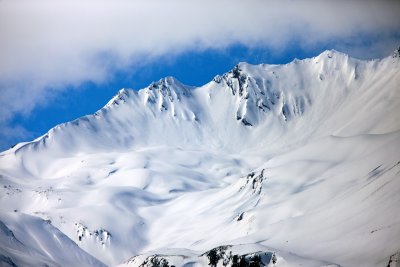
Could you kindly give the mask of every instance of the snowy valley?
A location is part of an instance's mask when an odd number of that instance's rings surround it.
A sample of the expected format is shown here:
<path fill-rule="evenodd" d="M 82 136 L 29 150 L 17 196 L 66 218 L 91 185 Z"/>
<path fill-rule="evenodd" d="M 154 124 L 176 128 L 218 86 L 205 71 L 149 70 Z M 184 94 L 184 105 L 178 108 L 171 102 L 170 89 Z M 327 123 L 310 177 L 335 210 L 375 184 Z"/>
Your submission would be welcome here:
<path fill-rule="evenodd" d="M 383 59 L 359 60 L 330 49 L 313 58 L 277 65 L 240 63 L 231 70 L 200 87 L 185 86 L 173 77 L 164 78 L 139 91 L 123 89 L 101 109 L 95 113 L 57 126 L 32 142 L 21 143 L 0 154 L 0 266 L 298 266 L 400 267 L 400 58 L 398 54 Z"/>

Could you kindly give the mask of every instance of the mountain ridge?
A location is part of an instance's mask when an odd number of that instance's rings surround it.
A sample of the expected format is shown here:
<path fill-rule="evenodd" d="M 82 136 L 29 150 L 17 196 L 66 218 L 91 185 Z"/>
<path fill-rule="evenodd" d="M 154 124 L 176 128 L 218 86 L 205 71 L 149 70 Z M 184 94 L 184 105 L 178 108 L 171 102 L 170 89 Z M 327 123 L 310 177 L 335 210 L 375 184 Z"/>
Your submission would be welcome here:
<path fill-rule="evenodd" d="M 137 104 L 143 103 L 142 108 L 148 108 L 152 103 L 156 103 L 159 110 L 162 111 L 172 112 L 172 116 L 187 120 L 191 120 L 195 122 L 200 122 L 199 117 L 195 115 L 190 106 L 176 112 L 175 111 L 174 99 L 178 102 L 183 98 L 187 97 L 191 98 L 194 91 L 205 90 L 210 84 L 222 82 L 221 87 L 229 87 L 234 97 L 237 91 L 238 98 L 235 101 L 239 102 L 233 116 L 245 126 L 252 126 L 257 125 L 260 120 L 257 110 L 270 111 L 277 101 L 280 106 L 275 112 L 285 121 L 296 115 L 301 115 L 311 100 L 308 96 L 295 96 L 291 99 L 286 100 L 291 103 L 283 103 L 278 98 L 287 96 L 282 95 L 282 90 L 272 91 L 268 91 L 268 87 L 274 87 L 271 84 L 277 77 L 274 69 L 279 68 L 283 69 L 292 66 L 316 63 L 323 66 L 320 73 L 315 73 L 322 82 L 326 78 L 322 69 L 326 66 L 325 61 L 340 61 L 340 65 L 345 61 L 350 64 L 355 80 L 357 77 L 357 62 L 364 62 L 367 64 L 378 64 L 387 61 L 390 57 L 379 60 L 364 61 L 351 58 L 344 54 L 333 50 L 326 50 L 314 58 L 301 60 L 293 60 L 292 62 L 282 65 L 267 65 L 265 64 L 253 65 L 246 63 L 241 63 L 237 65 L 230 71 L 221 76 L 217 76 L 210 82 L 200 87 L 193 87 L 184 85 L 175 78 L 169 77 L 161 79 L 138 91 L 130 89 L 122 89 L 101 109 L 93 114 L 97 117 L 104 112 L 101 110 L 109 110 L 112 106 L 121 104 L 133 97 L 142 97 L 141 101 L 137 101 Z M 271 78 L 263 81 L 254 79 L 250 76 L 246 75 L 242 76 L 243 81 L 239 82 L 239 78 L 233 75 L 239 75 L 240 72 L 258 72 L 262 71 L 271 73 Z M 55 126 L 50 132 L 63 127 L 69 124 L 79 124 L 91 119 L 93 115 L 87 115 L 68 123 Z M 336 62 L 330 65 L 330 70 L 338 67 Z M 44 140 L 50 133 L 47 133 L 42 137 L 35 140 Z M 152 113 L 155 117 L 158 111 L 153 109 Z M 242 85 L 249 87 L 249 83 L 253 83 L 249 90 Z M 248 102 L 252 102 L 250 108 L 247 108 Z M 209 91 L 208 96 L 215 92 Z M 293 85 L 301 88 L 303 85 Z M 243 84 L 242 83 L 247 79 L 247 83 Z M 251 117 L 247 119 L 246 114 Z"/>

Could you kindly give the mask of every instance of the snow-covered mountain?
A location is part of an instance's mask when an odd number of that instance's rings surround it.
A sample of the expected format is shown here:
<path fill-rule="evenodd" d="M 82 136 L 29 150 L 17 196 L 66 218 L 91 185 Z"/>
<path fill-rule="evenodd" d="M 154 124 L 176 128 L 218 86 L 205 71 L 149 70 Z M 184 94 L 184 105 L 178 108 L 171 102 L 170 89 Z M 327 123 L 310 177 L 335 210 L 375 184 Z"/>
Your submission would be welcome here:
<path fill-rule="evenodd" d="M 164 78 L 139 91 L 123 89 L 100 110 L 93 114 L 57 126 L 32 142 L 22 143 L 0 154 L 0 263 L 5 266 L 101 266 L 105 265 L 116 266 L 242 266 L 245 262 L 256 266 L 296 266 L 399 266 L 400 258 L 400 60 L 398 53 L 383 59 L 367 61 L 358 60 L 331 49 L 311 59 L 297 60 L 285 65 L 254 65 L 240 63 L 227 73 L 198 88 L 184 85 L 172 77 Z"/>

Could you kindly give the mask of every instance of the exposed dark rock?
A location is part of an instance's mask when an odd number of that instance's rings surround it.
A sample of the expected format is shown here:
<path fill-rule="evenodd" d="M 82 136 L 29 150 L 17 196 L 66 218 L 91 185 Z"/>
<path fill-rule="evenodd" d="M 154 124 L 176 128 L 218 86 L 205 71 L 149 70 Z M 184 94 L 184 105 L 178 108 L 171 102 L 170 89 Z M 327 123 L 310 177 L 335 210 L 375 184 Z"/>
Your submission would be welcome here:
<path fill-rule="evenodd" d="M 229 87 L 231 90 L 233 95 L 235 95 L 238 93 L 241 98 L 243 95 L 246 100 L 248 97 L 247 91 L 248 85 L 248 78 L 246 74 L 242 72 L 238 64 L 234 68 L 223 76 L 222 79 L 217 79 L 220 83 L 223 79 Z M 234 87 L 234 83 L 235 79 L 238 83 L 238 90 Z"/>
<path fill-rule="evenodd" d="M 209 261 L 208 265 L 209 265 L 212 267 L 218 266 L 217 265 L 220 260 L 224 261 L 223 262 L 225 267 L 229 262 L 230 260 L 230 256 L 228 256 L 226 252 L 231 246 L 219 246 L 208 251 L 201 255 L 202 256 L 206 255 Z"/>
<path fill-rule="evenodd" d="M 142 267 L 174 267 L 172 266 L 174 265 L 170 266 L 168 260 L 163 257 L 164 256 L 156 255 L 152 255 L 154 256 L 150 256 L 139 266 Z"/>
<path fill-rule="evenodd" d="M 91 231 L 89 228 L 82 223 L 74 223 L 77 228 L 77 232 L 78 240 L 81 241 L 88 236 L 90 237 L 93 236 L 97 239 L 94 240 L 102 245 L 104 245 L 110 240 L 112 236 L 110 232 L 102 228 Z"/>
<path fill-rule="evenodd" d="M 257 175 L 253 172 L 247 175 L 246 180 L 246 184 L 239 189 L 239 191 L 242 191 L 246 186 L 251 185 L 251 187 L 253 194 L 261 194 L 264 180 L 266 178 L 264 175 L 265 169 L 264 169 L 259 173 L 261 174 Z"/>
<path fill-rule="evenodd" d="M 240 121 L 246 126 L 254 126 L 244 118 Z"/>
<path fill-rule="evenodd" d="M 388 263 L 386 267 L 400 267 L 400 252 L 399 252 L 397 253 L 396 253 L 390 256 Z"/>
<path fill-rule="evenodd" d="M 237 220 L 237 221 L 241 221 L 243 219 L 244 213 L 245 212 L 243 212 L 239 214 Z"/>
<path fill-rule="evenodd" d="M 395 58 L 400 58 L 400 45 L 399 48 L 394 51 L 392 57 Z"/>

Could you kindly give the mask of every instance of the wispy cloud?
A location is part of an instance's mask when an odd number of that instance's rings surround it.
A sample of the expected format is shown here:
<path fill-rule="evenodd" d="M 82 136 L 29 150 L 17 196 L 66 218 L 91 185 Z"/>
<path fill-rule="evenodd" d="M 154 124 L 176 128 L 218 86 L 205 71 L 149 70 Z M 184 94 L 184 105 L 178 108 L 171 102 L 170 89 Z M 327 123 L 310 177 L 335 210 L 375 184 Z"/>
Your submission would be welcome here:
<path fill-rule="evenodd" d="M 220 1 L 168 0 L 148 0 L 144 1 L 132 0 L 98 0 L 94 1 L 62 0 L 2 0 L 0 4 L 0 128 L 17 113 L 28 113 L 58 88 L 87 81 L 101 82 L 108 78 L 111 70 L 122 69 L 136 62 L 150 61 L 166 54 L 178 54 L 186 50 L 219 49 L 237 43 L 249 46 L 267 46 L 273 51 L 281 51 L 294 42 L 304 49 L 312 49 L 325 42 L 335 43 L 340 48 L 356 56 L 379 57 L 388 54 L 387 49 L 392 49 L 400 39 L 399 33 L 400 25 L 400 1 L 298 1 L 282 0 L 276 1 L 254 0 L 242 1 L 238 0 Z M 377 41 L 366 44 L 356 40 L 363 36 L 375 36 Z"/>

